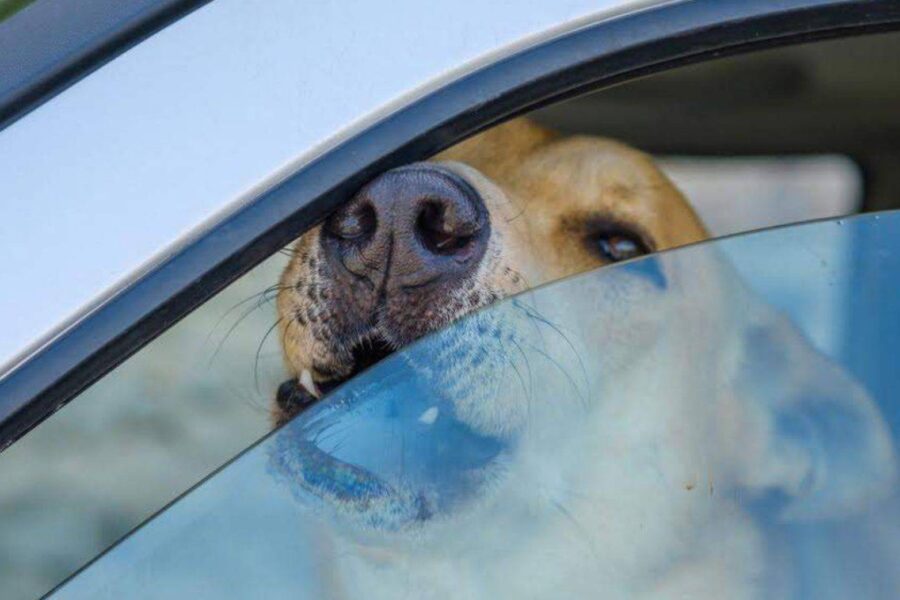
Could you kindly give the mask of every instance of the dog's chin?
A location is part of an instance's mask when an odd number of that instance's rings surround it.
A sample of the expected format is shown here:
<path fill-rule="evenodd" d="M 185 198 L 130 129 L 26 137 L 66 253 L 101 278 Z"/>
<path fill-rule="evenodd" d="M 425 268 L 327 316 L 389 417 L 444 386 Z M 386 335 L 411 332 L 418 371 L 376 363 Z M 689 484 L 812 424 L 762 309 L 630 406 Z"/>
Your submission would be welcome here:
<path fill-rule="evenodd" d="M 498 316 L 481 313 L 448 330 L 441 327 L 447 323 L 432 322 L 423 331 L 399 330 L 380 323 L 357 337 L 354 345 L 334 353 L 334 362 L 326 368 L 314 367 L 315 380 L 287 380 L 279 390 L 278 403 L 289 421 L 278 434 L 272 458 L 273 470 L 304 504 L 315 506 L 356 533 L 418 530 L 460 515 L 470 507 L 478 505 L 501 480 L 517 437 L 484 427 L 469 413 L 484 385 L 473 385 L 479 369 L 498 370 L 489 357 L 498 360 L 501 330 Z M 412 343 L 431 333 L 428 339 Z"/>
<path fill-rule="evenodd" d="M 377 336 L 367 336 L 353 349 L 354 365 L 347 377 L 333 379 L 319 389 L 328 399 L 313 402 L 279 432 L 270 457 L 273 471 L 302 503 L 322 511 L 353 534 L 420 531 L 430 524 L 450 519 L 478 502 L 502 474 L 512 442 L 478 432 L 457 415 L 457 400 L 445 389 L 439 389 L 431 378 L 406 360 L 404 353 L 395 354 L 389 342 Z M 286 382 L 285 386 L 302 386 L 297 382 Z M 353 376 L 352 384 L 340 385 Z"/>

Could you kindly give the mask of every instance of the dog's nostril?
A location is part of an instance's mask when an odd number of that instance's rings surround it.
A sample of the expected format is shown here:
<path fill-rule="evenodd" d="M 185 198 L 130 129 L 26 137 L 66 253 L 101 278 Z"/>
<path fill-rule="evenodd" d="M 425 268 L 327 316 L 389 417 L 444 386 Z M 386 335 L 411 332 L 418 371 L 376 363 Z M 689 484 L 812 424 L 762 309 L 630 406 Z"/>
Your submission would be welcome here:
<path fill-rule="evenodd" d="M 345 271 L 368 280 L 376 288 L 388 289 L 424 287 L 429 282 L 458 282 L 472 273 L 487 249 L 491 228 L 490 215 L 480 195 L 465 179 L 428 164 L 403 167 L 384 173 L 364 186 L 349 203 L 331 215 L 323 225 L 320 237 L 324 257 L 341 272 Z"/>
<path fill-rule="evenodd" d="M 377 223 L 376 212 L 370 203 L 362 203 L 354 206 L 348 210 L 342 210 L 330 217 L 326 223 L 326 230 L 336 237 L 347 240 L 355 240 L 369 235 L 375 230 Z"/>
<path fill-rule="evenodd" d="M 446 204 L 441 202 L 426 202 L 423 207 L 417 219 L 416 230 L 419 237 L 426 249 L 435 254 L 451 254 L 461 252 L 469 246 L 480 228 L 477 215 L 461 215 Z"/>

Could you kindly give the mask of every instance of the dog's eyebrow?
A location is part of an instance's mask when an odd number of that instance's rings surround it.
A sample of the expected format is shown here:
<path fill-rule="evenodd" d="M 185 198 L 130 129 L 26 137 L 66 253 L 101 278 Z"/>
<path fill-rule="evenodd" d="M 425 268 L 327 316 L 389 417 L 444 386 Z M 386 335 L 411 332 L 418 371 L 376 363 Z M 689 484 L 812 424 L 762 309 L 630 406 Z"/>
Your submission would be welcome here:
<path fill-rule="evenodd" d="M 527 209 L 528 203 L 526 202 L 519 202 L 519 212 L 505 221 L 507 223 L 511 223 L 519 218 L 524 215 Z M 510 204 L 514 204 L 518 201 L 510 197 L 509 200 Z"/>

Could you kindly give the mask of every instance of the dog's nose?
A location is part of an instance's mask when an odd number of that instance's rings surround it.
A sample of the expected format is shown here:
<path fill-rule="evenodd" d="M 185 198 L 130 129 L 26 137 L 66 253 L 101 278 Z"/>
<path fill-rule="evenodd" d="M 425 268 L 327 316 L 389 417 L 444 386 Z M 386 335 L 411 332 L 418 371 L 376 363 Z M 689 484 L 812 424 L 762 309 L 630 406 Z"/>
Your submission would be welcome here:
<path fill-rule="evenodd" d="M 418 163 L 386 172 L 361 189 L 351 201 L 327 219 L 324 229 L 323 246 L 330 258 L 336 258 L 348 271 L 390 288 L 412 288 L 440 282 L 446 283 L 461 280 L 475 269 L 484 254 L 490 233 L 489 216 L 480 195 L 462 177 L 443 167 L 426 163 Z"/>

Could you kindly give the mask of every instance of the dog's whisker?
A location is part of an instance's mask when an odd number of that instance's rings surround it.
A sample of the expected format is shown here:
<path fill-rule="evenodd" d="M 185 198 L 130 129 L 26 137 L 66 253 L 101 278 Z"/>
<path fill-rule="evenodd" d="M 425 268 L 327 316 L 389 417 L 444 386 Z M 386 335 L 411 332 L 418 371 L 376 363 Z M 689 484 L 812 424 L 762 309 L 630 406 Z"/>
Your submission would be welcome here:
<path fill-rule="evenodd" d="M 218 344 L 210 358 L 208 366 L 212 364 L 226 342 L 237 327 L 254 311 L 272 300 L 268 295 L 288 288 L 290 286 L 284 286 L 280 284 L 276 284 L 235 304 L 224 313 L 220 317 L 212 327 L 204 340 L 203 345 L 207 346 L 218 328 L 231 313 L 239 307 L 255 299 L 259 300 L 256 305 L 247 310 L 239 316 L 235 323 L 232 324 Z"/>
<path fill-rule="evenodd" d="M 515 221 L 525 214 L 527 207 L 526 203 L 518 200 L 513 197 L 509 198 L 510 203 L 518 208 L 518 213 L 511 217 L 506 219 L 505 221 L 507 224 L 511 223 Z"/>
<path fill-rule="evenodd" d="M 527 401 L 528 388 L 522 375 L 520 371 L 513 360 L 509 356 L 507 352 L 503 348 L 502 352 L 505 358 L 516 374 L 522 388 L 522 390 L 526 395 L 526 399 Z"/>
<path fill-rule="evenodd" d="M 289 258 L 293 258 L 298 255 L 299 250 L 294 247 L 287 247 L 278 250 L 277 252 Z"/>
<path fill-rule="evenodd" d="M 580 537 L 587 547 L 595 561 L 600 565 L 600 560 L 593 540 L 588 533 L 586 528 L 579 522 L 565 506 L 552 498 L 549 502 L 559 513 L 563 515 L 572 526 L 578 537 Z"/>
<path fill-rule="evenodd" d="M 271 327 L 265 333 L 256 350 L 254 362 L 254 383 L 257 393 L 261 393 L 259 386 L 259 375 L 258 370 L 259 366 L 260 352 L 268 337 L 278 326 L 284 319 L 284 317 L 279 317 Z"/>
<path fill-rule="evenodd" d="M 207 366 L 211 366 L 221 352 L 231 335 L 244 320 L 252 313 L 260 307 L 254 306 L 243 312 L 235 322 L 230 326 L 216 346 L 215 350 L 211 355 Z M 210 336 L 211 338 L 212 333 L 211 331 Z"/>
<path fill-rule="evenodd" d="M 543 330 L 539 325 L 540 321 L 534 317 L 532 313 L 534 309 L 524 304 L 519 298 L 513 300 L 513 306 L 524 313 L 527 318 L 527 322 L 533 327 L 535 332 L 540 339 L 542 345 L 546 347 L 546 340 L 544 336 Z"/>
<path fill-rule="evenodd" d="M 514 339 L 510 339 L 511 343 L 516 346 L 517 349 L 522 356 L 524 362 L 528 373 L 529 387 L 526 397 L 528 415 L 527 416 L 529 421 L 531 420 L 533 396 L 534 392 L 534 383 L 532 369 L 527 355 L 519 343 Z"/>
<path fill-rule="evenodd" d="M 529 344 L 529 348 L 547 360 L 563 374 L 571 386 L 582 408 L 586 413 L 589 408 L 589 400 L 583 396 L 576 381 L 571 375 L 559 362 L 546 352 L 536 346 Z"/>
<path fill-rule="evenodd" d="M 528 417 L 530 421 L 531 388 L 530 386 L 531 380 L 531 374 L 530 367 L 528 367 L 529 385 L 526 385 L 525 380 L 515 362 L 510 356 L 502 340 L 499 340 L 502 355 L 507 362 L 508 362 L 515 372 L 525 395 Z M 526 365 L 528 365 L 527 357 L 525 357 L 523 352 L 523 356 L 525 359 Z M 514 343 L 514 340 L 509 340 Z M 521 352 L 521 347 L 518 348 Z"/>
<path fill-rule="evenodd" d="M 590 378 L 579 351 L 576 348 L 567 335 L 563 332 L 561 328 L 535 311 L 533 311 L 528 315 L 539 323 L 545 325 L 560 336 L 569 348 L 577 361 L 584 381 L 585 389 L 590 390 Z"/>
<path fill-rule="evenodd" d="M 325 424 L 321 428 L 317 430 L 312 440 L 314 444 L 318 445 L 328 439 L 325 435 L 333 435 L 333 430 L 337 424 L 334 420 Z"/>

